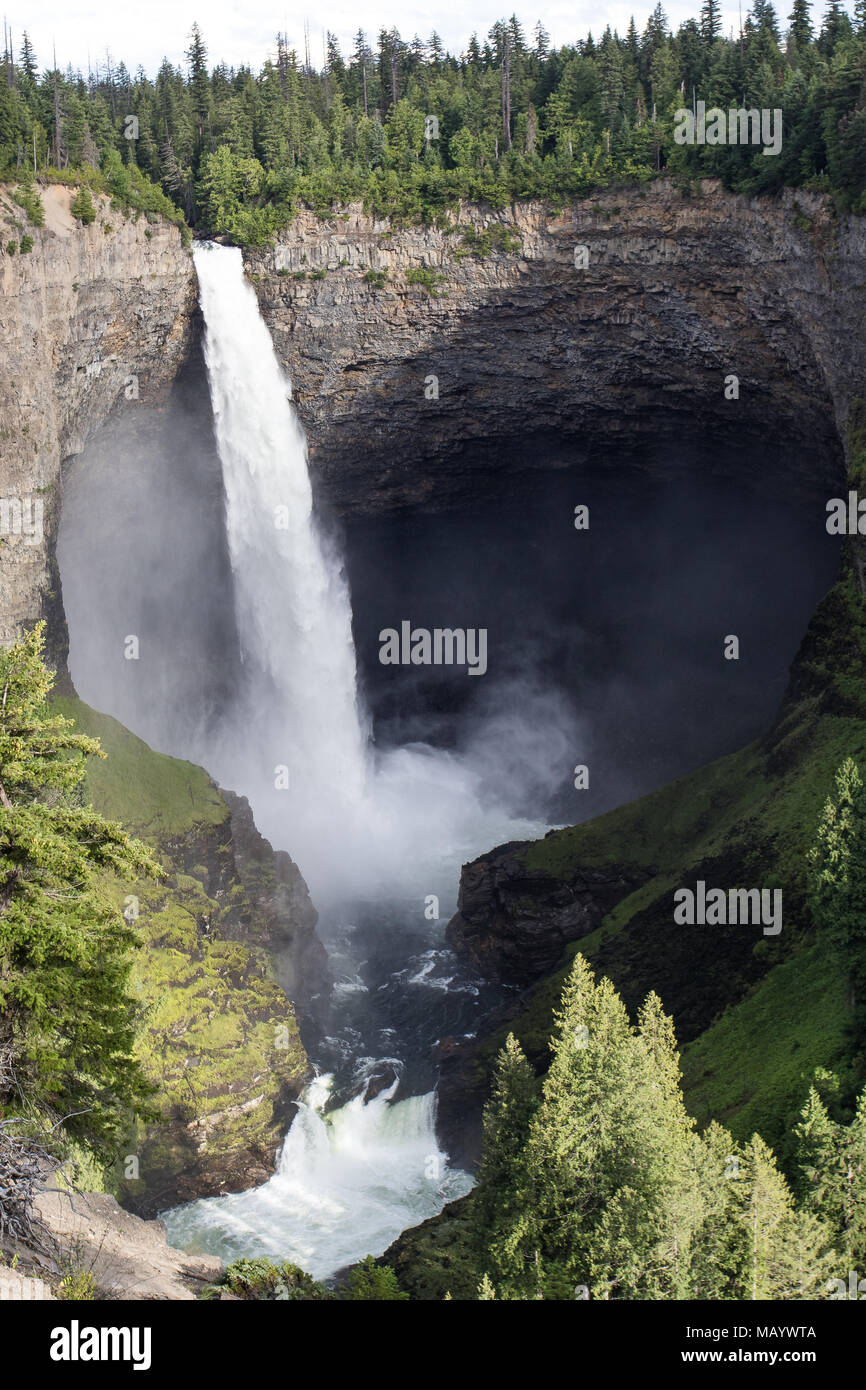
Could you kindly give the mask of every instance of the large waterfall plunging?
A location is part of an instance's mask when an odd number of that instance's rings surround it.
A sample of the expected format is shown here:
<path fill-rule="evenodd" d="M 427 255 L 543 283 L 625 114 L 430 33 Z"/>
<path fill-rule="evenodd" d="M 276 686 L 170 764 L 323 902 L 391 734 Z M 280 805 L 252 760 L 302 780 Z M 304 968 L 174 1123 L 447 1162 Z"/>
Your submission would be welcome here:
<path fill-rule="evenodd" d="M 339 559 L 329 548 L 314 520 L 305 438 L 290 401 L 291 387 L 281 368 L 237 249 L 205 244 L 194 251 L 205 324 L 205 352 L 225 491 L 227 535 L 234 578 L 237 623 L 244 667 L 242 695 L 220 738 L 201 749 L 201 758 L 223 784 L 249 796 L 260 829 L 278 847 L 286 848 L 301 867 L 316 903 L 377 898 L 392 891 L 443 894 L 441 879 L 454 880 L 455 865 L 500 840 L 539 833 L 539 823 L 512 818 L 498 797 L 490 797 L 490 769 L 500 761 L 514 763 L 514 723 L 503 730 L 503 748 L 492 750 L 495 725 L 490 725 L 484 742 L 460 758 L 419 744 L 373 756 L 357 693 L 350 602 Z M 546 747 L 531 746 L 532 776 L 551 757 L 564 766 L 550 719 L 544 722 Z"/>
<path fill-rule="evenodd" d="M 356 807 L 363 794 L 366 774 L 365 740 L 358 714 L 350 602 L 338 564 L 328 560 L 312 518 L 313 499 L 307 465 L 305 437 L 289 401 L 289 390 L 251 288 L 244 277 L 240 250 L 206 245 L 195 252 L 206 331 L 205 350 L 226 501 L 227 538 L 235 582 L 236 618 L 246 677 L 242 718 L 275 780 L 317 836 L 332 829 L 335 808 Z M 278 711 L 279 727 L 257 724 L 258 717 Z"/>

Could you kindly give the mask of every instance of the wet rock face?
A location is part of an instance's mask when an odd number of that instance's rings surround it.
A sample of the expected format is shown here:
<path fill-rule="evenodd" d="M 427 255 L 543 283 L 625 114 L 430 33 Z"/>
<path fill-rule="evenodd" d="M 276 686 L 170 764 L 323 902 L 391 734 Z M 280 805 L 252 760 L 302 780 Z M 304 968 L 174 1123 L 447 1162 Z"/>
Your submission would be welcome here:
<path fill-rule="evenodd" d="M 866 302 L 866 230 L 861 219 L 836 220 L 820 197 L 799 192 L 776 199 L 743 199 L 706 180 L 701 195 L 685 199 L 666 181 L 642 188 L 606 191 L 556 215 L 536 203 L 495 214 L 462 209 L 449 228 L 392 228 L 355 208 L 327 222 L 302 212 L 274 248 L 247 255 L 248 267 L 309 437 L 313 470 L 332 503 L 345 512 L 375 512 L 404 506 L 457 504 L 497 476 L 550 462 L 525 442 L 540 434 L 561 441 L 572 462 L 598 455 L 600 467 L 614 466 L 618 451 L 689 438 L 698 419 L 704 440 L 760 440 L 785 486 L 831 485 L 841 462 L 836 429 L 863 380 L 866 350 L 860 326 Z M 575 247 L 587 248 L 587 268 L 576 267 Z M 773 441 L 788 443 L 785 455 L 770 457 Z"/>
<path fill-rule="evenodd" d="M 96 197 L 97 219 L 83 228 L 68 212 L 75 190 L 54 186 L 40 190 L 46 214 L 45 228 L 26 227 L 34 243 L 31 253 L 0 257 L 0 291 L 3 371 L 0 375 L 0 497 L 42 503 L 42 537 L 36 542 L 22 534 L 4 535 L 0 547 L 0 644 L 7 645 L 37 618 L 47 617 L 53 657 L 62 664 L 65 654 L 65 631 L 55 553 L 60 504 L 62 460 L 77 452 L 114 409 L 132 410 L 158 399 L 188 354 L 196 295 L 194 268 L 176 227 L 159 219 L 153 223 L 111 210 L 108 198 Z M 0 187 L 0 226 L 3 242 L 27 221 L 6 187 Z"/>
<path fill-rule="evenodd" d="M 587 935 L 599 926 L 604 916 L 652 875 L 636 867 L 609 866 L 602 869 L 586 869 L 567 881 L 528 869 L 515 852 L 527 847 L 524 842 L 513 842 L 484 855 L 463 867 L 457 912 L 446 927 L 446 941 L 469 968 L 491 981 L 525 988 L 556 967 L 567 944 Z"/>

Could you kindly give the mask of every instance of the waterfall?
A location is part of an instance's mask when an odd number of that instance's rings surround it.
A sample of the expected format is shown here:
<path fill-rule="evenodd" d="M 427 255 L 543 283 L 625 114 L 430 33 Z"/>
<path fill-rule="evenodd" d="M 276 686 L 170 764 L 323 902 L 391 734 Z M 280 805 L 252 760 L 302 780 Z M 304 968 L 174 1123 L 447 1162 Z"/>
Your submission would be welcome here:
<path fill-rule="evenodd" d="M 205 354 L 224 484 L 228 544 L 234 579 L 236 618 L 243 661 L 244 691 L 219 738 L 195 751 L 225 786 L 249 796 L 259 828 L 276 847 L 287 849 L 297 861 L 317 903 L 384 897 L 394 892 L 449 897 L 461 862 L 500 841 L 543 833 L 540 823 L 512 817 L 489 791 L 490 770 L 519 742 L 511 715 L 496 747 L 490 735 L 474 760 L 416 744 L 374 756 L 358 698 L 350 600 L 340 560 L 325 541 L 315 521 L 305 438 L 291 402 L 291 386 L 281 367 L 252 287 L 245 278 L 241 250 L 203 243 L 194 250 L 205 329 Z M 561 766 L 549 718 L 542 725 L 550 753 Z M 531 761 L 545 761 L 534 744 Z"/>
<path fill-rule="evenodd" d="M 226 1260 L 256 1255 L 289 1260 L 321 1279 L 369 1254 L 380 1255 L 405 1228 L 437 1214 L 444 1202 L 458 1198 L 471 1188 L 471 1179 L 460 1170 L 450 1170 L 435 1135 L 435 1097 L 431 1094 L 394 1101 L 398 1080 L 366 1103 L 362 1094 L 325 1117 L 322 1112 L 331 1093 L 331 1075 L 317 1078 L 306 1090 L 282 1150 L 276 1174 L 262 1187 L 238 1194 L 202 1201 L 164 1213 L 169 1242 L 195 1253 L 216 1253 Z"/>
<path fill-rule="evenodd" d="M 247 706 L 239 721 L 261 749 L 260 775 L 271 775 L 276 786 L 320 834 L 333 822 L 335 799 L 342 806 L 359 803 L 366 779 L 366 737 L 359 717 L 349 595 L 339 565 L 328 556 L 314 521 L 305 437 L 290 402 L 291 389 L 279 363 L 251 285 L 245 280 L 240 249 L 204 244 L 194 251 L 205 324 L 205 352 L 226 501 L 227 538 L 235 582 L 236 617 L 245 670 Z M 262 700 L 262 684 L 272 692 L 270 700 Z"/>

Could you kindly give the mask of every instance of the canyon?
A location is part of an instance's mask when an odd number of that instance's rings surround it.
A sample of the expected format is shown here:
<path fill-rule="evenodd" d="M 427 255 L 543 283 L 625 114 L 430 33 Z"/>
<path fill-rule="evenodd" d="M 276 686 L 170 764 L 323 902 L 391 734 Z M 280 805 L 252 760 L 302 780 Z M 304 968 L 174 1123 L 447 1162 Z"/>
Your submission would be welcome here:
<path fill-rule="evenodd" d="M 695 420 L 726 456 L 707 465 L 735 478 L 742 444 L 762 449 L 767 495 L 796 492 L 823 499 L 843 488 L 849 420 L 866 376 L 866 226 L 863 219 L 836 216 L 826 198 L 801 191 L 774 199 L 734 196 L 710 179 L 686 191 L 662 178 L 644 187 L 609 190 L 558 211 L 530 202 L 500 212 L 460 207 L 438 227 L 392 226 L 353 206 L 325 219 L 303 209 L 272 247 L 245 252 L 245 264 L 308 437 L 312 477 L 321 503 L 344 518 L 418 510 L 458 510 L 535 467 L 614 467 L 619 455 L 662 477 L 684 467 L 664 446 L 696 438 Z M 56 551 L 65 472 L 105 425 L 130 427 L 137 409 L 164 410 L 196 351 L 201 331 L 194 266 L 177 227 L 98 203 L 97 220 L 82 228 L 69 213 L 72 190 L 52 185 L 41 191 L 47 215 L 30 254 L 0 257 L 5 371 L 0 382 L 0 494 L 43 501 L 44 545 L 11 534 L 0 547 L 0 642 L 5 644 L 44 617 L 62 699 L 97 733 L 145 793 L 119 797 L 116 785 L 92 775 L 93 802 L 157 844 L 171 873 L 162 897 L 142 889 L 149 949 L 141 988 L 164 1012 L 150 1031 L 149 1063 L 171 1113 L 170 1123 L 139 1137 L 143 1178 L 118 1183 L 118 1196 L 145 1216 L 177 1200 L 244 1188 L 265 1179 L 310 1069 L 297 1024 L 329 986 L 313 909 L 299 869 L 258 835 L 247 803 L 216 787 L 202 770 L 162 756 L 76 701 L 65 668 L 68 643 Z M 625 817 L 613 859 L 604 834 L 502 846 L 465 867 L 448 941 L 465 965 L 521 992 L 479 1041 L 442 1040 L 440 1106 L 447 1142 L 473 1158 L 492 1042 L 554 974 L 567 947 L 594 934 L 629 899 L 651 931 L 667 865 L 636 819 Z M 720 981 L 686 1004 L 686 1036 L 695 1038 L 730 997 L 742 996 L 770 967 L 736 946 L 729 995 Z M 610 942 L 599 958 L 641 985 L 648 972 Z M 6 191 L 0 195 L 4 243 L 24 215 Z M 279 1057 L 270 1042 L 277 1027 L 288 1027 L 293 1045 Z M 574 265 L 577 244 L 588 248 L 586 268 Z M 731 373 L 739 380 L 735 400 L 724 389 Z M 778 735 L 761 756 L 779 759 Z M 711 947 L 716 964 L 731 943 Z M 544 1046 L 528 1047 L 542 1066 Z"/>

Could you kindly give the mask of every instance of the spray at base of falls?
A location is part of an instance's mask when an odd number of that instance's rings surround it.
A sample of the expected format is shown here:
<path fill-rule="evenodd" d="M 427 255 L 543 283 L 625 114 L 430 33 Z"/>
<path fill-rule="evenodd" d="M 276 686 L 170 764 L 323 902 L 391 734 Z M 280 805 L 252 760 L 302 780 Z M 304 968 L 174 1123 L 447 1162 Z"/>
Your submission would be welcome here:
<path fill-rule="evenodd" d="M 361 1094 L 327 1117 L 323 1113 L 334 1079 L 329 1074 L 317 1078 L 306 1090 L 282 1149 L 276 1173 L 264 1186 L 239 1194 L 198 1202 L 163 1214 L 169 1242 L 198 1253 L 214 1253 L 229 1261 L 244 1256 L 264 1255 L 293 1262 L 320 1279 L 370 1254 L 379 1256 L 406 1226 L 420 1223 L 469 1190 L 472 1182 L 464 1172 L 448 1170 L 446 1156 L 439 1151 L 435 1133 L 435 1096 L 431 1094 L 393 1101 L 399 1080 L 367 1102 Z"/>

